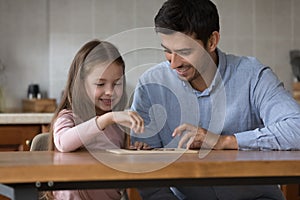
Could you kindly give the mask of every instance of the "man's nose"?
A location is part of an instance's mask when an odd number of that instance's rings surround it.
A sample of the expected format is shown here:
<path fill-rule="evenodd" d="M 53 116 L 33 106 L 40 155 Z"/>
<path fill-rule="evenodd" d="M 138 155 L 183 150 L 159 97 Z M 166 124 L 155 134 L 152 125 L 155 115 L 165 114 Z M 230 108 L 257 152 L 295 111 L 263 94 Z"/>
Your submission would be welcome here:
<path fill-rule="evenodd" d="M 171 68 L 174 69 L 182 65 L 182 59 L 178 54 L 174 53 L 172 53 L 171 56 L 170 65 L 171 63 Z"/>

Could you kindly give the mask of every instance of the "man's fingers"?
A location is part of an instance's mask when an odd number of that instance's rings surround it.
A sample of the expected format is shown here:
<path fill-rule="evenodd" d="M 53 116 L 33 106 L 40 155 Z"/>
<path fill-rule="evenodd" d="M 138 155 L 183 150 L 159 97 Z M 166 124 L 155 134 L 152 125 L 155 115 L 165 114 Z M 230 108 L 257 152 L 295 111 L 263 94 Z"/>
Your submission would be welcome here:
<path fill-rule="evenodd" d="M 190 126 L 192 126 L 187 124 L 183 124 L 174 129 L 173 133 L 172 134 L 173 137 L 178 136 L 176 135 L 181 136 L 184 131 L 186 131 L 190 130 Z"/>
<path fill-rule="evenodd" d="M 186 143 L 186 146 L 187 148 L 194 139 L 195 137 L 196 136 L 192 133 L 186 133 L 180 140 L 178 144 L 178 148 L 183 148 Z"/>
<path fill-rule="evenodd" d="M 192 144 L 193 144 L 195 137 L 196 136 L 191 136 L 193 137 L 190 137 L 186 145 L 186 149 L 189 149 Z"/>

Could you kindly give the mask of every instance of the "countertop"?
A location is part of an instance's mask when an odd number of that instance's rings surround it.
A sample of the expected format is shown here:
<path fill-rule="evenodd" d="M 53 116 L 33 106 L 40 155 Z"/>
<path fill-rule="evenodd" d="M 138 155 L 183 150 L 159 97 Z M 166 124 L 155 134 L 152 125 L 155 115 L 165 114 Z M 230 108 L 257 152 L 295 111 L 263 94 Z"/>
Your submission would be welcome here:
<path fill-rule="evenodd" d="M 53 114 L 54 113 L 0 113 L 0 125 L 15 124 L 49 124 L 51 121 Z"/>

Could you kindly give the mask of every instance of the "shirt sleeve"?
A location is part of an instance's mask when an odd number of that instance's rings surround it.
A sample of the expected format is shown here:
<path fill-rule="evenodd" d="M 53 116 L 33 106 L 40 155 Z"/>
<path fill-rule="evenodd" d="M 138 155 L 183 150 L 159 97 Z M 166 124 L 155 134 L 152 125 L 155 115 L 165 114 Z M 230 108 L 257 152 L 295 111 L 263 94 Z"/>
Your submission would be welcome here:
<path fill-rule="evenodd" d="M 147 143 L 150 147 L 157 148 L 162 147 L 162 144 L 161 139 L 159 135 L 159 129 L 156 123 L 155 118 L 154 110 L 152 106 L 151 101 L 148 94 L 146 85 L 142 85 L 141 80 L 135 90 L 133 102 L 131 109 L 139 113 L 140 116 L 144 119 L 145 129 L 143 134 L 135 134 L 132 130 L 131 133 L 131 143 L 133 143 L 136 141 Z"/>
<path fill-rule="evenodd" d="M 63 110 L 58 116 L 58 117 L 55 122 L 53 127 L 54 143 L 57 150 L 61 152 L 70 152 L 75 150 L 79 148 L 84 144 L 89 141 L 93 139 L 96 135 L 101 133 L 101 132 L 97 126 L 95 117 L 89 120 L 78 125 L 76 125 L 72 112 Z"/>
<path fill-rule="evenodd" d="M 240 149 L 244 149 L 277 150 L 285 150 L 300 149 L 300 145 L 299 141 L 300 135 L 300 106 L 293 98 L 291 94 L 286 90 L 271 69 L 265 68 L 260 73 L 253 87 L 252 94 L 252 100 L 261 119 L 264 125 L 264 127 L 253 130 L 237 133 L 235 135 Z"/>

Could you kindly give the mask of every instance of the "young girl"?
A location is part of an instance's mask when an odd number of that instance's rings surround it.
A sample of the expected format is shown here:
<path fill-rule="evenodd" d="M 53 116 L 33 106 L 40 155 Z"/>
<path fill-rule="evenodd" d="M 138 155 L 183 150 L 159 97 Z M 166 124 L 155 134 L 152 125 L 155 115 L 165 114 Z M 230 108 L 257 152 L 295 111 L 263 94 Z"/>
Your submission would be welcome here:
<path fill-rule="evenodd" d="M 124 62 L 115 46 L 108 42 L 102 41 L 94 40 L 87 43 L 79 50 L 74 59 L 69 70 L 68 79 L 61 102 L 55 114 L 51 124 L 52 140 L 52 145 L 51 149 L 63 152 L 68 152 L 85 149 L 90 150 L 96 149 L 117 148 L 121 148 L 125 146 L 125 133 L 120 129 L 120 125 L 133 129 L 137 133 L 143 132 L 144 126 L 143 120 L 136 112 L 130 111 L 123 111 L 126 104 L 125 80 L 124 76 L 125 68 Z M 53 191 L 52 199 L 73 199 L 75 200 L 84 199 L 94 200 L 92 199 L 113 200 L 121 199 L 121 191 L 114 189 L 106 189 L 104 190 L 83 190 L 61 191 Z"/>

